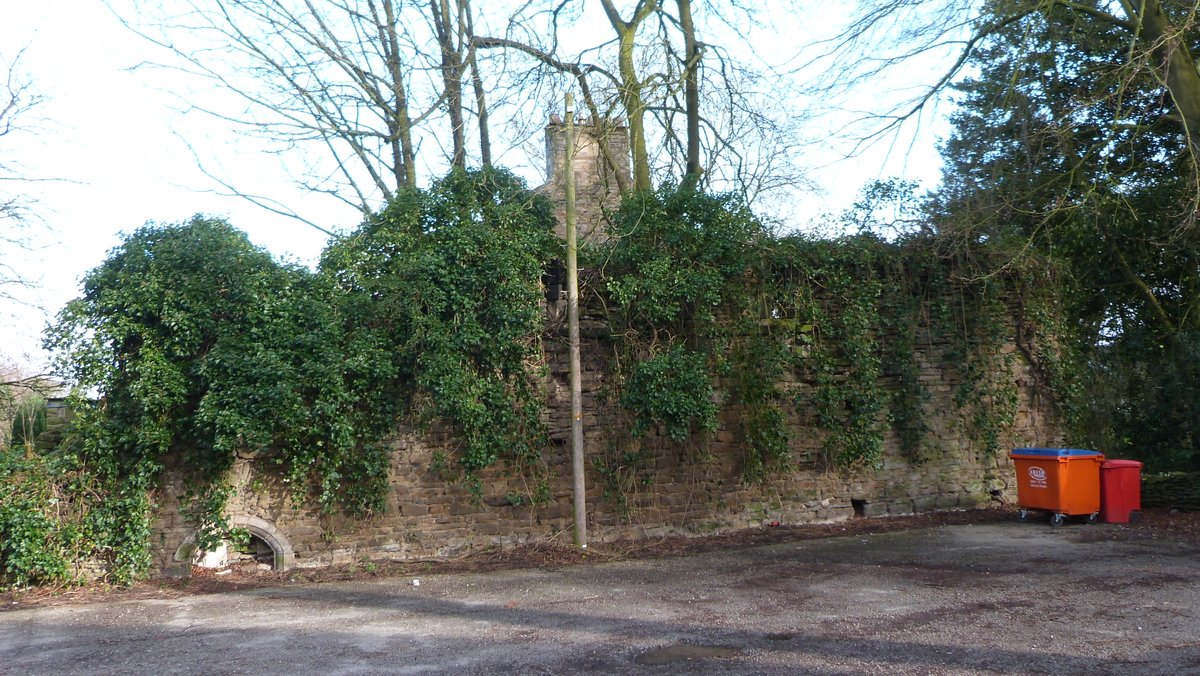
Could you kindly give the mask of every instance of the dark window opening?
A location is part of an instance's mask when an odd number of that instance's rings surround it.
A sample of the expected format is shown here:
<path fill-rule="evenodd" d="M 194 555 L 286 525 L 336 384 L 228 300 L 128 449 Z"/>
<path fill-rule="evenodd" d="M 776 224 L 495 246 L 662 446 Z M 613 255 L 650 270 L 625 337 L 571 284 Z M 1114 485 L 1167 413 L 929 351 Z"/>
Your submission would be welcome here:
<path fill-rule="evenodd" d="M 865 499 L 851 499 L 851 504 L 853 511 L 855 517 L 865 517 L 865 508 L 868 503 Z"/>

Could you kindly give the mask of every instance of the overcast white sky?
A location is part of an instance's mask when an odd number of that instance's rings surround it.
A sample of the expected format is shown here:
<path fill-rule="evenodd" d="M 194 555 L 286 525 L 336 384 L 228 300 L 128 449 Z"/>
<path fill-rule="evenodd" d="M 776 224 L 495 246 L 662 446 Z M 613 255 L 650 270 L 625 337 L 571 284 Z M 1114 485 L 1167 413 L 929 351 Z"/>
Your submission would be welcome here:
<path fill-rule="evenodd" d="M 102 3 L 70 0 L 7 3 L 0 26 L 0 64 L 25 47 L 19 68 L 48 100 L 26 122 L 34 133 L 5 137 L 1 153 L 27 177 L 59 180 L 24 184 L 20 190 L 36 199 L 38 247 L 31 253 L 2 251 L 7 260 L 19 255 L 21 272 L 39 286 L 21 297 L 25 304 L 0 301 L 0 364 L 17 363 L 32 371 L 46 363 L 39 346 L 43 325 L 65 302 L 78 295 L 81 276 L 104 260 L 107 252 L 119 243 L 119 236 L 149 221 L 178 222 L 198 213 L 225 215 L 255 242 L 279 256 L 313 262 L 325 243 L 325 235 L 298 222 L 266 212 L 239 199 L 217 195 L 181 136 L 213 159 L 246 190 L 279 198 L 333 230 L 351 228 L 358 222 L 354 210 L 298 192 L 274 158 L 201 113 L 180 113 L 178 100 L 166 91 L 175 84 L 164 71 L 129 68 L 155 55 L 149 45 L 120 24 Z M 932 188 L 940 166 L 931 134 L 887 155 L 886 149 L 840 163 L 834 155 L 812 157 L 813 178 L 827 193 L 810 195 L 798 206 L 796 226 L 819 213 L 837 211 L 849 205 L 862 185 L 877 178 L 901 174 Z M 542 177 L 525 175 L 532 184 Z"/>

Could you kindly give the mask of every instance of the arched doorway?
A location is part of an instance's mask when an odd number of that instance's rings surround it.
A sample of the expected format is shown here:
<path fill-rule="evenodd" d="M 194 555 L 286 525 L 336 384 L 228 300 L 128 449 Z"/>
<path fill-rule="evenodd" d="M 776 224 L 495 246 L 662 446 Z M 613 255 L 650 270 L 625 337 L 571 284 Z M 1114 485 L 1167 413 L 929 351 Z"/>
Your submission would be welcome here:
<path fill-rule="evenodd" d="M 234 516 L 229 518 L 229 523 L 232 527 L 245 529 L 250 535 L 250 542 L 236 548 L 227 543 L 223 543 L 222 549 L 214 552 L 202 552 L 197 550 L 194 533 L 179 547 L 174 558 L 178 562 L 186 562 L 210 568 L 224 567 L 233 559 L 252 559 L 256 561 L 269 560 L 272 569 L 278 571 L 292 569 L 295 564 L 293 549 L 285 535 L 269 522 L 258 517 L 248 516 Z"/>

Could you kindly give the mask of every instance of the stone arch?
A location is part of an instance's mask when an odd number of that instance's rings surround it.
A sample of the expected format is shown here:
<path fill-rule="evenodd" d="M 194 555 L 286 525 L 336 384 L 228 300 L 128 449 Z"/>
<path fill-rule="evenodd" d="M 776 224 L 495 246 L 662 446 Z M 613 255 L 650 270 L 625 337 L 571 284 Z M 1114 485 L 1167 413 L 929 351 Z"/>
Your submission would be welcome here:
<path fill-rule="evenodd" d="M 273 570 L 289 570 L 295 566 L 295 559 L 292 546 L 286 536 L 271 523 L 258 517 L 250 516 L 233 516 L 229 521 L 232 526 L 244 528 L 270 546 L 274 554 Z"/>
<path fill-rule="evenodd" d="M 273 569 L 278 571 L 292 569 L 295 565 L 295 556 L 292 546 L 286 536 L 271 523 L 259 517 L 238 515 L 230 517 L 227 522 L 233 527 L 244 528 L 253 536 L 261 540 L 270 547 L 274 555 Z M 194 532 L 185 539 L 176 552 L 174 558 L 175 562 L 186 562 L 190 564 L 197 550 L 196 541 L 196 533 Z"/>

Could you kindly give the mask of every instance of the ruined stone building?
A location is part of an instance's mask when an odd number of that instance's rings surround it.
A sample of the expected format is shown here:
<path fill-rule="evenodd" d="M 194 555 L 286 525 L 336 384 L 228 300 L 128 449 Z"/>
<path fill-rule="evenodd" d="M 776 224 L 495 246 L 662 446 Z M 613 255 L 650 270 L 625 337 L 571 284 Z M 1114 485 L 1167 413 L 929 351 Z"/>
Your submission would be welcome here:
<path fill-rule="evenodd" d="M 703 449 L 704 461 L 655 431 L 635 441 L 604 398 L 613 352 L 605 337 L 593 334 L 584 344 L 583 389 L 589 478 L 588 505 L 589 532 L 593 540 L 708 533 L 760 526 L 770 522 L 793 523 L 838 520 L 860 515 L 907 514 L 937 509 L 970 508 L 1012 497 L 1014 489 L 1010 459 L 981 448 L 955 417 L 954 390 L 964 376 L 945 362 L 946 342 L 929 335 L 918 342 L 919 378 L 930 394 L 930 435 L 938 440 L 941 455 L 936 462 L 918 462 L 902 453 L 894 433 L 887 437 L 881 466 L 856 473 L 829 471 L 817 461 L 826 433 L 817 425 L 815 413 L 795 403 L 787 413 L 792 469 L 760 485 L 742 482 L 738 462 L 745 439 L 737 407 L 727 408 Z M 361 561 L 455 556 L 475 548 L 508 546 L 562 536 L 569 542 L 572 517 L 567 344 L 550 333 L 544 343 L 551 443 L 545 454 L 545 504 L 529 504 L 509 496 L 530 493 L 529 479 L 490 469 L 482 473 L 481 497 L 436 471 L 435 458 L 453 454 L 453 441 L 400 426 L 391 441 L 390 495 L 385 513 L 365 522 L 323 513 L 314 505 L 293 506 L 281 479 L 246 458 L 237 460 L 231 479 L 236 492 L 227 506 L 231 524 L 247 528 L 273 567 L 318 566 Z M 597 127 L 581 124 L 579 150 L 573 164 L 578 186 L 580 232 L 584 240 L 595 242 L 603 238 L 603 211 L 617 208 L 620 182 L 597 142 Z M 995 374 L 1016 386 L 1018 397 L 1015 420 L 1006 435 L 1014 445 L 1052 445 L 1060 440 L 1052 409 L 1035 388 L 1033 369 L 1009 346 L 1011 370 Z M 194 528 L 180 512 L 181 478 L 170 477 L 160 489 L 156 544 L 160 569 L 186 575 L 195 557 Z M 564 143 L 563 124 L 555 120 L 546 128 L 547 183 L 539 189 L 563 210 Z M 615 487 L 595 471 L 615 449 L 633 450 L 647 458 L 644 478 Z M 628 138 L 622 125 L 608 125 L 608 150 L 627 181 Z M 620 501 L 611 497 L 616 487 L 623 491 Z"/>

